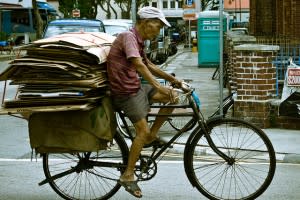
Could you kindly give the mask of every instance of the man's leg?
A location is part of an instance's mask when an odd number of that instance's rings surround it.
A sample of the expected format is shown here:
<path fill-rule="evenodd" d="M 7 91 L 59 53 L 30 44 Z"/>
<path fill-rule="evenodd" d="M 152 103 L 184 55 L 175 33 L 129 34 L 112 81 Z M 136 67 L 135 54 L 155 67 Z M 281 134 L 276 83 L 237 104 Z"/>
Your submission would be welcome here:
<path fill-rule="evenodd" d="M 170 90 L 171 93 L 172 91 L 172 94 L 168 96 L 158 93 L 157 93 L 151 98 L 156 102 L 169 103 L 174 104 L 178 103 L 177 96 L 178 98 L 178 94 L 174 91 Z M 152 125 L 151 129 L 151 133 L 152 141 L 156 139 L 158 137 L 157 134 L 162 125 L 163 125 L 168 118 L 168 116 L 160 116 L 156 117 L 154 122 Z M 159 114 L 170 114 L 173 112 L 174 108 L 161 108 L 158 113 Z"/>
<path fill-rule="evenodd" d="M 135 165 L 138 159 L 143 147 L 148 140 L 149 140 L 150 132 L 146 119 L 142 119 L 135 123 L 134 124 L 136 131 L 137 134 L 131 146 L 129 154 L 128 163 L 125 172 L 121 175 L 120 180 L 121 181 L 126 182 L 130 181 L 134 181 L 135 177 L 134 176 L 134 171 Z M 142 195 L 141 191 L 134 191 L 134 192 L 137 196 L 141 196 Z"/>
<path fill-rule="evenodd" d="M 158 116 L 157 118 L 156 116 L 154 123 L 152 125 L 150 131 L 151 129 L 151 136 L 156 138 L 153 138 L 152 137 L 152 141 L 153 139 L 157 138 L 157 134 L 162 125 L 163 125 L 168 118 L 168 116 Z M 174 108 L 161 108 L 158 113 L 159 114 L 171 114 L 173 112 Z"/>

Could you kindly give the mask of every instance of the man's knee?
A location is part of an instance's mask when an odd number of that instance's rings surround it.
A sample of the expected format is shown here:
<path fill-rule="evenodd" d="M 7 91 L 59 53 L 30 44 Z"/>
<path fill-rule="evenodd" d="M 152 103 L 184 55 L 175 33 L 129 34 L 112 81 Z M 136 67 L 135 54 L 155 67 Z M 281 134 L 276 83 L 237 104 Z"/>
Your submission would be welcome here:
<path fill-rule="evenodd" d="M 135 122 L 135 127 L 137 135 L 136 138 L 140 140 L 141 142 L 146 143 L 149 139 L 150 133 L 150 129 L 148 125 L 146 120 L 144 118 L 143 120 L 136 123 Z"/>

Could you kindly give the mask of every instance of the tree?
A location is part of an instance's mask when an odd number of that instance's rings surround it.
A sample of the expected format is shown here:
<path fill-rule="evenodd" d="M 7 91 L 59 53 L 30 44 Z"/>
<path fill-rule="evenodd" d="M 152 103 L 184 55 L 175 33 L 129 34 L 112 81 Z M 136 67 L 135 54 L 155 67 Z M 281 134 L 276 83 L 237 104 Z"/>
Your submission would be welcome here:
<path fill-rule="evenodd" d="M 104 12 L 106 12 L 106 17 L 109 19 L 111 19 L 111 10 L 114 14 L 116 19 L 117 17 L 118 19 L 118 15 L 115 9 L 111 4 L 112 1 L 110 0 L 97 0 L 98 5 L 99 5 Z"/>
<path fill-rule="evenodd" d="M 219 0 L 201 0 L 201 8 L 203 11 L 208 9 L 211 10 L 218 10 L 219 4 Z"/>
<path fill-rule="evenodd" d="M 59 0 L 59 11 L 62 12 L 65 18 L 72 18 L 72 11 L 75 9 L 79 9 L 80 11 L 80 18 L 95 19 L 97 14 L 98 0 Z"/>
<path fill-rule="evenodd" d="M 38 39 L 42 38 L 43 28 L 44 26 L 43 21 L 40 15 L 39 10 L 37 6 L 37 4 L 36 0 L 32 0 L 32 5 L 35 18 L 36 22 L 36 38 Z"/>
<path fill-rule="evenodd" d="M 131 16 L 130 17 L 131 10 L 132 0 L 115 0 L 115 2 L 121 10 L 121 14 L 122 16 L 120 17 L 127 19 L 125 18 L 129 19 Z M 150 0 L 136 0 L 136 8 L 138 8 L 148 2 Z"/>
<path fill-rule="evenodd" d="M 98 5 L 102 10 L 102 11 L 106 13 L 106 18 L 110 19 L 113 13 L 116 18 L 125 18 L 129 19 L 131 16 L 131 12 L 132 0 L 58 0 L 59 4 L 59 11 L 63 13 L 65 18 L 72 18 L 72 10 L 76 8 L 80 10 L 80 18 L 85 18 L 92 19 L 96 18 L 98 10 Z M 219 0 L 201 0 L 202 10 L 204 10 L 208 8 L 213 9 L 217 9 L 219 4 Z M 146 4 L 150 0 L 135 0 L 137 9 L 138 8 Z M 115 9 L 112 5 L 114 3 L 120 8 L 121 12 L 121 16 L 118 16 L 118 14 Z"/>

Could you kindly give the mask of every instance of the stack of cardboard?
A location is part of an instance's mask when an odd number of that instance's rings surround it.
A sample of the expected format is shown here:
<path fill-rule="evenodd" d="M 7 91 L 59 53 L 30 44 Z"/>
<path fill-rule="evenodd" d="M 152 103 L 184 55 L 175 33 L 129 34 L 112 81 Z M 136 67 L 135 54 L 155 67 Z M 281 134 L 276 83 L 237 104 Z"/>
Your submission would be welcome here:
<path fill-rule="evenodd" d="M 106 69 L 106 58 L 109 52 L 111 44 L 115 38 L 105 33 L 68 33 L 53 37 L 39 40 L 23 48 L 28 53 L 24 57 L 13 60 L 8 68 L 4 72 L 0 74 L 0 80 L 10 80 L 10 84 L 19 86 L 18 94 L 16 99 L 5 100 L 2 106 L 6 108 L 31 107 L 67 105 L 86 104 L 93 104 L 106 95 L 108 88 Z"/>
<path fill-rule="evenodd" d="M 107 142 L 112 140 L 116 129 L 114 114 L 110 101 L 110 98 L 106 95 L 108 91 L 108 82 L 106 72 L 106 58 L 109 52 L 113 37 L 104 33 L 69 33 L 50 38 L 39 40 L 23 48 L 27 52 L 24 57 L 13 60 L 8 68 L 0 74 L 0 80 L 8 81 L 10 84 L 18 86 L 18 91 L 15 99 L 5 99 L 0 110 L 0 114 L 21 114 L 24 118 L 28 119 L 29 135 L 31 147 L 40 153 L 51 152 L 61 153 L 66 152 L 75 152 L 96 151 L 107 148 Z"/>

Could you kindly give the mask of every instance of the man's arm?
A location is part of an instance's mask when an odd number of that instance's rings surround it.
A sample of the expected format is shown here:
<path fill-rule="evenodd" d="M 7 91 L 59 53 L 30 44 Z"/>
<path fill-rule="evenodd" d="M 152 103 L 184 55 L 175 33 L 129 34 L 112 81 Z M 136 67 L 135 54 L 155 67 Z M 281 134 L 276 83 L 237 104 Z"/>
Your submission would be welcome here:
<path fill-rule="evenodd" d="M 132 57 L 134 58 L 130 58 L 131 63 L 132 62 L 136 69 L 143 78 L 150 84 L 155 88 L 161 92 L 167 94 L 169 94 L 169 90 L 161 85 L 155 78 L 152 73 L 148 67 L 144 64 L 141 57 Z"/>
<path fill-rule="evenodd" d="M 181 86 L 181 81 L 177 80 L 173 75 L 167 73 L 162 70 L 156 65 L 152 63 L 148 58 L 147 60 L 147 64 L 148 68 L 153 75 L 164 79 L 175 85 L 179 87 Z"/>

